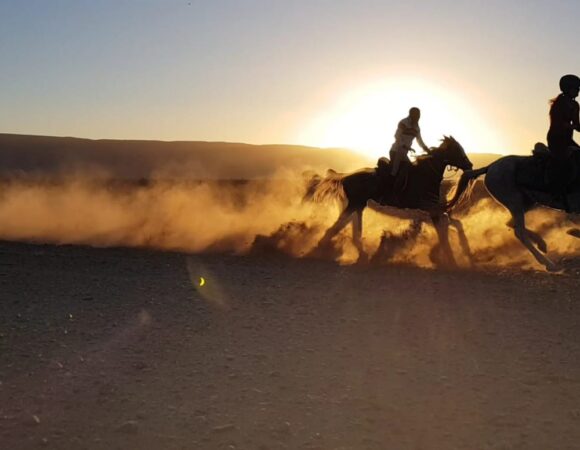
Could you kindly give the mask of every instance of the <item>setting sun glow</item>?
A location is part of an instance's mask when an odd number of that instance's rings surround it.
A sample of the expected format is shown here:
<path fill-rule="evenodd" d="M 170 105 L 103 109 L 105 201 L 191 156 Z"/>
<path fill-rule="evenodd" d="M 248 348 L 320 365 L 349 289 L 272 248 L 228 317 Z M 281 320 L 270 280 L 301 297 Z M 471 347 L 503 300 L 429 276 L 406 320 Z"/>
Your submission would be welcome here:
<path fill-rule="evenodd" d="M 436 146 L 443 135 L 452 135 L 461 142 L 467 152 L 500 152 L 505 143 L 499 134 L 480 114 L 476 106 L 472 106 L 460 92 L 451 91 L 423 80 L 394 80 L 372 83 L 337 97 L 333 104 L 328 105 L 318 114 L 312 117 L 299 134 L 299 140 L 313 146 L 350 148 L 363 153 L 373 158 L 388 154 L 398 122 L 406 116 L 410 107 L 417 106 L 422 110 L 420 125 L 425 143 L 430 146 Z"/>

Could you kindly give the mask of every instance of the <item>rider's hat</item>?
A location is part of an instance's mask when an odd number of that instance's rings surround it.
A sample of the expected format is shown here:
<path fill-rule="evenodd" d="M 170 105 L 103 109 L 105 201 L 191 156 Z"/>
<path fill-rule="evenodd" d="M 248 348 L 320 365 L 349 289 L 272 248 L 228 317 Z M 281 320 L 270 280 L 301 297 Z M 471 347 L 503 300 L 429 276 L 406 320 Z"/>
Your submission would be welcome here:
<path fill-rule="evenodd" d="M 577 76 L 572 74 L 568 74 L 561 77 L 559 84 L 560 88 L 560 90 L 563 92 L 567 91 L 571 89 L 580 89 L 580 78 Z"/>

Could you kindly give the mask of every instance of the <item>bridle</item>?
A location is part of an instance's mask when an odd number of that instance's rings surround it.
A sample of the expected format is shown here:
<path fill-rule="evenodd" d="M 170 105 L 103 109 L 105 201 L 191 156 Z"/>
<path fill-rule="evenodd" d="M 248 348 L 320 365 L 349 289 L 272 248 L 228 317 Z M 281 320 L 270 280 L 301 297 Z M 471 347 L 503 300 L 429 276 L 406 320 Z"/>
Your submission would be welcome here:
<path fill-rule="evenodd" d="M 461 169 L 459 168 L 461 167 L 452 165 L 448 159 L 444 157 L 443 162 L 445 165 L 445 169 L 444 169 L 442 178 L 443 180 L 447 180 L 451 179 L 455 177 L 457 172 Z M 444 174 L 445 174 L 446 171 L 453 172 L 453 174 L 446 178 Z"/>
<path fill-rule="evenodd" d="M 429 154 L 433 157 L 427 159 L 427 163 L 432 172 L 438 177 L 443 175 L 445 170 L 445 168 L 441 174 L 433 164 L 435 159 L 441 160 L 441 158 L 439 155 L 440 149 L 438 149 Z M 448 163 L 447 159 L 442 159 L 443 164 L 444 163 L 443 167 L 445 167 L 450 164 Z"/>

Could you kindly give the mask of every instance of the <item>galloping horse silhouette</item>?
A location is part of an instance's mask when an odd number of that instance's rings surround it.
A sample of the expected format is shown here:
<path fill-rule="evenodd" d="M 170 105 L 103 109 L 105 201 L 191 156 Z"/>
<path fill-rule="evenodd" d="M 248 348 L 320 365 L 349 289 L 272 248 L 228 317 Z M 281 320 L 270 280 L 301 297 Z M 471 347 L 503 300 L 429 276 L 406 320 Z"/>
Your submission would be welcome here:
<path fill-rule="evenodd" d="M 464 172 L 459 180 L 455 194 L 448 206 L 449 212 L 468 198 L 478 177 L 485 174 L 484 185 L 493 198 L 510 212 L 512 217 L 508 225 L 513 226 L 516 237 L 548 271 L 558 271 L 560 267 L 547 256 L 547 244 L 539 234 L 526 228 L 525 219 L 525 213 L 539 206 L 546 206 L 553 209 L 564 210 L 566 205 L 563 198 L 557 196 L 548 189 L 544 181 L 544 173 L 545 165 L 551 157 L 546 147 L 540 144 L 535 146 L 540 151 L 534 156 L 507 156 L 500 158 L 486 167 Z M 568 196 L 567 201 L 571 214 L 580 214 L 580 177 L 578 169 L 580 165 L 580 151 L 574 148 L 571 152 L 570 164 L 575 170 L 575 174 L 568 187 Z M 580 234 L 577 229 L 572 229 L 567 233 L 578 238 Z"/>
<path fill-rule="evenodd" d="M 469 171 L 473 167 L 462 146 L 452 137 L 445 136 L 440 146 L 432 149 L 430 154 L 418 157 L 416 163 L 409 168 L 406 184 L 402 187 L 395 183 L 385 187 L 376 169 L 362 169 L 350 174 L 339 174 L 330 170 L 325 178 L 315 177 L 311 180 L 304 199 L 320 202 L 332 199 L 342 200 L 343 207 L 338 219 L 326 232 L 313 252 L 320 250 L 329 244 L 331 239 L 350 222 L 353 221 L 353 241 L 359 253 L 359 261 L 369 258 L 362 246 L 362 213 L 370 199 L 400 209 L 413 209 L 427 212 L 437 231 L 443 252 L 450 263 L 455 263 L 448 240 L 447 225 L 442 219 L 446 218 L 446 205 L 440 200 L 440 188 L 446 166 L 450 166 Z M 453 225 L 459 226 L 458 221 Z"/>

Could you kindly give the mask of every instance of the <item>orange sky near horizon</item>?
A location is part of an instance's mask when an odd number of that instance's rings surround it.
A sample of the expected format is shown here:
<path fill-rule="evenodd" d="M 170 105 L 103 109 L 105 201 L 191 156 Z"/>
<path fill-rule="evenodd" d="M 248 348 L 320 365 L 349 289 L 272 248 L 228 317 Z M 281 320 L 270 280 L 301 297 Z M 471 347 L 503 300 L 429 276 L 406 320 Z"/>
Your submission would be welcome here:
<path fill-rule="evenodd" d="M 411 106 L 419 106 L 422 112 L 420 124 L 426 145 L 436 146 L 444 135 L 452 135 L 461 142 L 468 152 L 480 153 L 492 149 L 501 153 L 503 148 L 517 147 L 518 142 L 512 139 L 497 126 L 497 118 L 503 115 L 498 106 L 487 101 L 481 94 L 466 84 L 453 86 L 425 77 L 408 76 L 406 71 L 401 70 L 398 76 L 390 76 L 383 79 L 353 81 L 351 86 L 341 87 L 327 99 L 312 107 L 313 114 L 306 115 L 304 122 L 299 125 L 293 141 L 321 147 L 346 147 L 375 158 L 388 152 L 399 120 L 406 116 Z"/>

